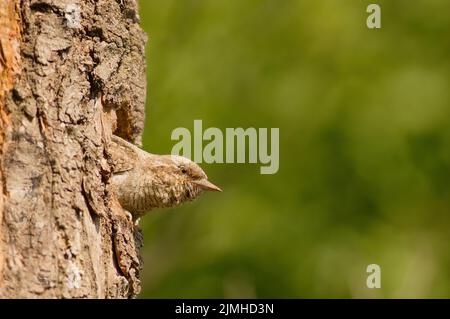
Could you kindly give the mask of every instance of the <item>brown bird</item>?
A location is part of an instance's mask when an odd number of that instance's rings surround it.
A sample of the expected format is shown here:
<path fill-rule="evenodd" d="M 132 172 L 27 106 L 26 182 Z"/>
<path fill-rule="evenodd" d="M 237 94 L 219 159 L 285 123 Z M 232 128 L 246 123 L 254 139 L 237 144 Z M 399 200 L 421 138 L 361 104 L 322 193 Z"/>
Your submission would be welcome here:
<path fill-rule="evenodd" d="M 186 158 L 174 155 L 159 155 L 151 154 L 117 136 L 113 135 L 109 149 L 113 164 L 113 173 L 112 182 L 115 188 L 121 206 L 132 214 L 136 218 L 153 209 L 158 208 L 171 207 L 196 198 L 204 191 L 222 191 L 219 187 L 209 182 L 206 174 L 197 164 Z"/>

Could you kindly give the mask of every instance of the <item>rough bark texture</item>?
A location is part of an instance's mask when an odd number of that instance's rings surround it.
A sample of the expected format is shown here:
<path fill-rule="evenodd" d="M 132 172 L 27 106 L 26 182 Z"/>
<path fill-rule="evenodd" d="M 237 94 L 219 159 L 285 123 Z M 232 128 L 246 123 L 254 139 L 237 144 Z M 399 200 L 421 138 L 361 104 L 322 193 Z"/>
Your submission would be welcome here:
<path fill-rule="evenodd" d="M 144 49 L 146 38 L 140 27 L 136 0 L 0 0 L 0 173 L 2 192 L 0 199 L 0 298 L 22 297 L 41 298 L 63 297 L 122 298 L 134 297 L 140 290 L 139 272 L 142 267 L 139 252 L 142 240 L 139 230 L 118 203 L 111 188 L 111 162 L 107 145 L 112 132 L 138 144 L 143 129 L 145 93 L 145 68 Z"/>

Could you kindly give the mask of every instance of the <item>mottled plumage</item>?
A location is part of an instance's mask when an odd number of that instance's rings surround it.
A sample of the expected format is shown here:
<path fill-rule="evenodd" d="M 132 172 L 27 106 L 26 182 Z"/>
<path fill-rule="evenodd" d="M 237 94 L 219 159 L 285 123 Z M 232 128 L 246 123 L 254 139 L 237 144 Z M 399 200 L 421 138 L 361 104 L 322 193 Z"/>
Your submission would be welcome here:
<path fill-rule="evenodd" d="M 207 176 L 197 164 L 184 157 L 173 155 L 156 155 L 145 152 L 136 146 L 118 137 L 113 135 L 109 150 L 112 157 L 113 167 L 113 176 L 112 181 L 117 193 L 118 199 L 123 208 L 127 210 L 135 216 L 139 216 L 150 210 L 156 208 L 171 207 L 196 198 L 205 190 L 220 191 L 218 187 L 208 181 Z"/>

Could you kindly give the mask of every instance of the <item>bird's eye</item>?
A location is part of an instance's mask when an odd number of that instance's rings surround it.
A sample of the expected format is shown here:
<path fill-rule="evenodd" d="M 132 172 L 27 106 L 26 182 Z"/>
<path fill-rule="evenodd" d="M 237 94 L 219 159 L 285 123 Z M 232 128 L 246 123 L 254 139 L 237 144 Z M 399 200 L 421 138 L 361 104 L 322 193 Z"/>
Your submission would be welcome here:
<path fill-rule="evenodd" d="M 187 173 L 186 167 L 185 169 L 184 166 L 181 170 L 182 173 L 185 174 Z"/>

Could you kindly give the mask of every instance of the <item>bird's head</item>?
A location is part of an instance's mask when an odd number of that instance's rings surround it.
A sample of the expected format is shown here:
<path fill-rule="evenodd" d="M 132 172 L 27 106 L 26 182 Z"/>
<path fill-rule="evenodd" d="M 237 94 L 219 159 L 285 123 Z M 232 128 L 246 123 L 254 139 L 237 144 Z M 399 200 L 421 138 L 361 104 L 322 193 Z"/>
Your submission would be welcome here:
<path fill-rule="evenodd" d="M 199 196 L 203 191 L 222 191 L 221 189 L 209 181 L 207 176 L 203 170 L 194 162 L 184 157 L 175 155 L 166 155 L 166 160 L 170 163 L 169 166 L 170 177 L 167 181 L 172 197 L 176 204 L 189 200 L 192 200 Z"/>

